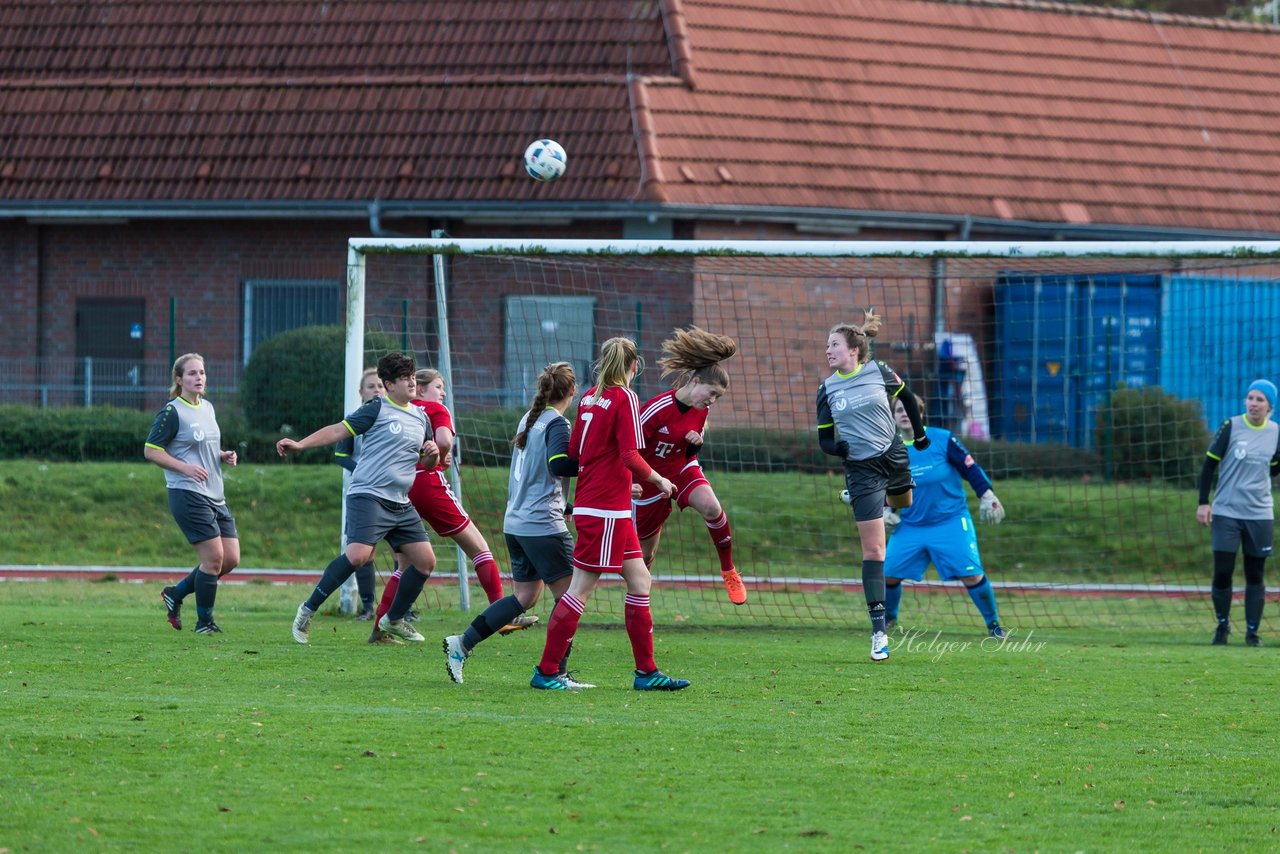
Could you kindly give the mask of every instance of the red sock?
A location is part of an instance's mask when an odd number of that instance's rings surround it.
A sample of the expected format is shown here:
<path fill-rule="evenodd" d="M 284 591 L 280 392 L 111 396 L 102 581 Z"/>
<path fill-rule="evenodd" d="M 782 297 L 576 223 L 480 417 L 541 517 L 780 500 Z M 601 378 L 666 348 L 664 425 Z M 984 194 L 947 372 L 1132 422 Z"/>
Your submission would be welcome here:
<path fill-rule="evenodd" d="M 658 669 L 654 659 L 653 626 L 649 597 L 627 594 L 625 598 L 625 625 L 632 647 L 636 670 L 643 673 L 649 673 Z"/>
<path fill-rule="evenodd" d="M 402 570 L 396 569 L 385 585 L 384 590 L 376 611 L 374 623 L 375 627 L 384 614 L 388 612 L 397 592 L 400 582 Z"/>
<path fill-rule="evenodd" d="M 722 511 L 716 519 L 705 522 L 709 534 L 717 551 L 721 566 L 721 572 L 728 572 L 734 569 L 731 553 L 731 530 L 726 514 Z"/>
<path fill-rule="evenodd" d="M 471 559 L 478 579 L 485 592 L 490 604 L 504 597 L 503 588 L 499 569 L 490 551 L 482 551 Z"/>
<path fill-rule="evenodd" d="M 556 603 L 549 620 L 547 630 L 547 637 L 541 659 L 538 666 L 541 673 L 549 677 L 559 672 L 560 665 L 575 634 L 584 608 L 583 603 L 567 593 Z"/>

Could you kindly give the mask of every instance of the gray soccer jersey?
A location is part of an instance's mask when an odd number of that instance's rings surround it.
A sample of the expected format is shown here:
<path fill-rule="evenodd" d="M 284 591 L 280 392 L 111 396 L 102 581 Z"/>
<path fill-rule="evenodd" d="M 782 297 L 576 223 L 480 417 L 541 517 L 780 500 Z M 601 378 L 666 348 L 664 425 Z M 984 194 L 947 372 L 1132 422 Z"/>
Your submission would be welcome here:
<path fill-rule="evenodd" d="M 420 408 L 411 404 L 401 407 L 389 399 L 377 397 L 372 399 L 347 416 L 343 422 L 354 436 L 362 436 L 360 451 L 347 494 L 368 494 L 398 503 L 408 503 L 408 492 L 414 481 L 420 450 L 427 436 L 428 427 L 427 418 Z"/>
<path fill-rule="evenodd" d="M 199 465 L 209 473 L 204 483 L 165 468 L 164 474 L 168 488 L 189 490 L 204 495 L 216 503 L 225 503 L 220 454 L 220 432 L 213 405 L 203 398 L 196 406 L 179 397 L 172 400 L 159 412 L 146 441 L 147 446 L 165 451 L 183 463 Z"/>
<path fill-rule="evenodd" d="M 1270 474 L 1272 461 L 1280 450 L 1280 425 L 1268 419 L 1260 428 L 1248 424 L 1243 415 L 1237 415 L 1224 422 L 1215 436 L 1208 452 L 1209 456 L 1220 461 L 1217 484 L 1212 505 L 1212 514 L 1243 520 L 1273 520 L 1274 514 Z"/>
<path fill-rule="evenodd" d="M 563 479 L 550 473 L 547 461 L 554 455 L 568 452 L 569 425 L 565 418 L 553 409 L 548 408 L 541 413 L 527 434 L 525 449 L 513 449 L 508 486 L 509 499 L 506 507 L 503 532 L 515 536 L 548 536 L 568 531 L 564 516 L 566 503 Z M 523 429 L 529 412 L 519 422 L 517 432 Z"/>
<path fill-rule="evenodd" d="M 892 445 L 897 432 L 890 399 L 897 396 L 904 387 L 904 383 L 892 369 L 879 360 L 862 364 L 850 374 L 834 373 L 820 385 L 817 397 L 817 420 L 819 428 L 834 425 L 838 438 L 848 444 L 848 460 L 863 460 L 878 456 Z"/>

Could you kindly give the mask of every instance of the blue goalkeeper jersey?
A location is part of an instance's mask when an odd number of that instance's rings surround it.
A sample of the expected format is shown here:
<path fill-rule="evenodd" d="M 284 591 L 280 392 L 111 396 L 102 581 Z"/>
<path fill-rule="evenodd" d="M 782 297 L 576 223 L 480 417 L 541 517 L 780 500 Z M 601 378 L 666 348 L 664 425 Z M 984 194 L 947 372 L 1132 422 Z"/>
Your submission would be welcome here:
<path fill-rule="evenodd" d="M 903 525 L 933 526 L 969 513 L 963 487 L 964 479 L 968 481 L 978 496 L 992 487 L 984 471 L 974 460 L 971 454 L 950 431 L 934 427 L 926 427 L 931 444 L 923 451 L 916 450 L 911 444 L 907 445 L 912 477 L 916 483 L 911 506 L 898 511 Z"/>

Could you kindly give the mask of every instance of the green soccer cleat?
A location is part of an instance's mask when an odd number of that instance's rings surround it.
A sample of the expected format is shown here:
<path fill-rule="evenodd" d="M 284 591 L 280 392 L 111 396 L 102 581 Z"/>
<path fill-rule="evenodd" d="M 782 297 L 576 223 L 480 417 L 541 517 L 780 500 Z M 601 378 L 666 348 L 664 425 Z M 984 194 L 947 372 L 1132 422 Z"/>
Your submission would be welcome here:
<path fill-rule="evenodd" d="M 687 680 L 672 678 L 658 670 L 648 673 L 635 672 L 634 683 L 634 689 L 638 691 L 678 691 L 689 687 L 691 683 Z"/>

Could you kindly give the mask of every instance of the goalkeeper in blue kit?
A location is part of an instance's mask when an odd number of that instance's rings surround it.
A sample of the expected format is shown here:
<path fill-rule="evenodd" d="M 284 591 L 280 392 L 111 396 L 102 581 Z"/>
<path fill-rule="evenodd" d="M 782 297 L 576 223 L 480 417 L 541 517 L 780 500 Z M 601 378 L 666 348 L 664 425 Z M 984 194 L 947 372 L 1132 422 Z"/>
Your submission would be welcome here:
<path fill-rule="evenodd" d="M 960 441 L 949 431 L 935 427 L 925 427 L 930 442 L 924 450 L 916 450 L 911 440 L 912 426 L 901 401 L 894 401 L 895 419 L 907 445 L 912 477 L 916 485 L 911 505 L 898 511 L 900 521 L 888 543 L 885 560 L 887 625 L 891 628 L 897 623 L 903 580 L 921 581 L 930 562 L 934 565 L 942 581 L 960 579 L 983 618 L 991 637 L 1003 638 L 1007 635 L 1000 623 L 994 591 L 983 570 L 974 523 L 965 498 L 964 483 L 966 479 L 980 500 L 979 518 L 991 524 L 998 524 L 1004 519 L 1005 509 L 995 494 L 988 476 Z M 924 402 L 917 397 L 919 411 L 924 413 Z M 893 519 L 886 511 L 886 525 L 891 526 Z"/>

